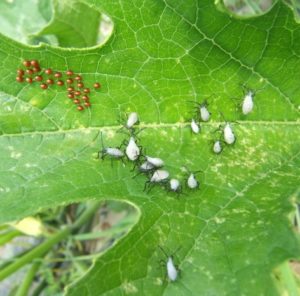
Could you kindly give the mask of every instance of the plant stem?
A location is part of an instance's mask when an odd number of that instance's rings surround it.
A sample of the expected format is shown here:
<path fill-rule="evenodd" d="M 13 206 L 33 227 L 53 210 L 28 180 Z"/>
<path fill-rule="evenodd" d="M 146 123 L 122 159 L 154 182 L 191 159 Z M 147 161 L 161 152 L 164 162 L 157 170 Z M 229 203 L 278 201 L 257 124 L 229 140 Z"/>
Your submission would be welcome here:
<path fill-rule="evenodd" d="M 66 227 L 53 235 L 48 239 L 39 245 L 37 246 L 21 257 L 16 261 L 13 262 L 4 268 L 0 271 L 0 281 L 2 280 L 16 271 L 36 258 L 42 257 L 44 255 L 56 244 L 63 239 L 70 233 L 70 229 Z"/>
<path fill-rule="evenodd" d="M 0 271 L 0 281 L 4 279 L 22 267 L 35 259 L 43 257 L 48 251 L 52 249 L 52 247 L 70 235 L 70 234 L 78 229 L 88 221 L 93 216 L 95 212 L 99 207 L 101 203 L 99 202 L 89 202 L 86 209 L 81 215 L 76 222 L 72 225 L 65 226 L 42 243 L 31 250 L 25 254 L 17 260 L 8 265 L 1 270 Z"/>
<path fill-rule="evenodd" d="M 21 233 L 21 232 L 17 230 L 13 230 L 8 232 L 0 236 L 0 246 L 5 244 L 6 243 L 10 241 L 14 238 L 20 235 Z"/>
<path fill-rule="evenodd" d="M 262 11 L 258 4 L 251 0 L 245 0 L 246 4 L 252 9 L 254 13 L 261 13 Z"/>
<path fill-rule="evenodd" d="M 282 282 L 286 288 L 287 292 L 287 295 L 291 296 L 295 296 L 299 295 L 299 293 L 295 277 L 291 268 L 288 261 L 287 261 L 281 265 L 280 270 L 282 277 Z"/>
<path fill-rule="evenodd" d="M 15 295 L 16 296 L 24 296 L 28 295 L 28 292 L 31 285 L 38 270 L 41 264 L 41 262 L 34 262 L 31 266 L 26 275 L 23 281 L 19 287 Z"/>
<path fill-rule="evenodd" d="M 47 285 L 47 283 L 44 279 L 43 281 L 39 283 L 37 287 L 36 287 L 32 293 L 32 295 L 30 296 L 39 296 L 43 290 L 44 290 Z"/>
<path fill-rule="evenodd" d="M 87 204 L 87 208 L 85 210 L 75 222 L 74 224 L 70 226 L 72 232 L 73 232 L 84 225 L 86 223 L 92 218 L 94 214 L 98 209 L 101 204 L 102 203 L 98 201 L 96 202 L 90 202 Z"/>

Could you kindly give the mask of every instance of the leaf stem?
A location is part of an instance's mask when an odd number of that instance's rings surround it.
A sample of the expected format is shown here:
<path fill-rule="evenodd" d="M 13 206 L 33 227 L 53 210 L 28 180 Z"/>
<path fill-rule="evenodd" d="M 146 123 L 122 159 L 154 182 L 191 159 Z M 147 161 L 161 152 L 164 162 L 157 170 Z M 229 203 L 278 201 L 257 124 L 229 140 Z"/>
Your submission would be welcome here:
<path fill-rule="evenodd" d="M 299 293 L 295 277 L 291 268 L 288 261 L 287 261 L 281 265 L 280 269 L 282 277 L 282 281 L 287 290 L 287 295 L 291 296 L 295 296 L 299 295 Z"/>
<path fill-rule="evenodd" d="M 99 207 L 102 202 L 91 202 L 87 204 L 87 208 L 85 210 L 74 224 L 62 227 L 62 229 L 57 232 L 50 237 L 42 243 L 34 248 L 24 255 L 17 260 L 0 270 L 0 281 L 4 279 L 25 265 L 37 258 L 41 258 L 55 245 L 59 242 L 67 237 L 73 232 L 75 231 L 87 222 L 93 216 L 95 212 Z"/>
<path fill-rule="evenodd" d="M 5 244 L 6 243 L 10 241 L 14 238 L 20 235 L 21 233 L 21 232 L 17 230 L 13 230 L 8 232 L 0 236 L 0 246 Z"/>
<path fill-rule="evenodd" d="M 38 270 L 41 264 L 41 262 L 40 262 L 36 261 L 38 262 L 33 262 L 33 263 L 27 273 L 23 281 L 19 287 L 15 295 L 16 296 L 24 296 L 28 295 L 28 292 L 31 285 Z"/>

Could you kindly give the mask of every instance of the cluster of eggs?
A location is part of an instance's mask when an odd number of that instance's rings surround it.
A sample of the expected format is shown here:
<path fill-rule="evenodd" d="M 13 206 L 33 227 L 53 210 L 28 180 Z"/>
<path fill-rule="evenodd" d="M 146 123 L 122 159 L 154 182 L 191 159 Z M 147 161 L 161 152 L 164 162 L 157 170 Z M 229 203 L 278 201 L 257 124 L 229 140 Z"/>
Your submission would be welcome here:
<path fill-rule="evenodd" d="M 76 73 L 69 69 L 64 73 L 59 71 L 55 71 L 50 68 L 45 69 L 41 68 L 40 63 L 36 60 L 24 60 L 23 63 L 24 68 L 18 68 L 17 71 L 16 81 L 20 83 L 26 82 L 30 84 L 35 83 L 39 83 L 41 89 L 46 90 L 53 85 L 66 88 L 68 98 L 71 99 L 76 106 L 78 111 L 82 111 L 86 108 L 89 108 L 91 105 L 90 98 L 90 94 L 92 90 L 84 85 L 83 79 L 81 75 Z M 101 84 L 99 82 L 95 82 L 92 87 L 96 90 L 101 88 Z"/>

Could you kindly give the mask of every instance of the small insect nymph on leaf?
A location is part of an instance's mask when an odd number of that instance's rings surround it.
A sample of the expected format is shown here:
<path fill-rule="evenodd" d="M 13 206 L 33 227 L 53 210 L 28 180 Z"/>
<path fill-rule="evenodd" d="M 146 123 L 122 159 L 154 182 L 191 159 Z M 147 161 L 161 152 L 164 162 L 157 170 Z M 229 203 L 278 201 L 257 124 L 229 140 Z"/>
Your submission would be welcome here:
<path fill-rule="evenodd" d="M 216 140 L 215 142 L 214 140 L 213 147 L 213 152 L 216 154 L 220 154 L 222 151 L 223 150 L 222 143 L 220 140 Z"/>
<path fill-rule="evenodd" d="M 207 107 L 208 107 L 208 103 L 207 100 L 205 100 L 201 103 L 199 103 L 195 101 L 188 101 L 194 104 L 196 104 L 196 108 L 197 118 L 199 115 L 199 119 L 204 122 L 205 122 L 209 121 L 211 113 L 209 111 Z"/>
<path fill-rule="evenodd" d="M 174 282 L 177 280 L 180 272 L 179 268 L 175 265 L 174 260 L 174 253 L 176 253 L 180 247 L 171 255 L 169 255 L 164 251 L 162 247 L 159 246 L 159 247 L 167 259 L 167 261 L 161 260 L 160 262 L 165 265 L 167 277 L 168 277 L 169 281 Z"/>
<path fill-rule="evenodd" d="M 254 100 L 256 93 L 264 89 L 265 87 L 265 86 L 255 91 L 251 89 L 250 89 L 243 84 L 242 86 L 243 88 L 244 97 L 242 98 L 241 107 L 243 115 L 247 115 L 253 111 L 254 105 Z"/>
<path fill-rule="evenodd" d="M 199 188 L 200 184 L 198 180 L 196 179 L 196 175 L 199 173 L 203 173 L 203 171 L 202 170 L 194 171 L 189 171 L 185 166 L 185 172 L 186 170 L 188 174 L 187 181 L 186 180 L 188 188 L 192 189 L 196 189 Z"/>
<path fill-rule="evenodd" d="M 182 187 L 179 180 L 174 178 L 172 178 L 169 183 L 170 188 L 169 186 L 170 191 L 174 192 L 178 194 L 182 193 Z"/>
<path fill-rule="evenodd" d="M 205 122 L 209 121 L 211 113 L 209 112 L 207 108 L 208 104 L 206 100 L 199 105 L 200 116 L 201 120 Z"/>
<path fill-rule="evenodd" d="M 245 116 L 246 115 L 252 112 L 254 105 L 253 99 L 255 94 L 254 93 L 252 90 L 248 90 L 243 99 L 242 106 L 242 112 Z"/>
<path fill-rule="evenodd" d="M 226 121 L 225 117 L 224 117 L 223 113 L 220 112 L 221 115 L 225 122 L 225 124 L 223 130 L 223 137 L 226 144 L 231 145 L 235 143 L 236 139 L 236 138 L 230 123 Z M 223 127 L 221 126 L 220 125 L 219 130 Z"/>
<path fill-rule="evenodd" d="M 128 129 L 131 129 L 134 125 L 138 123 L 139 119 L 138 118 L 138 114 L 135 112 L 133 112 L 129 114 L 125 127 Z"/>
<path fill-rule="evenodd" d="M 195 189 L 199 187 L 199 183 L 195 177 L 196 176 L 192 173 L 191 173 L 188 178 L 187 180 L 187 184 L 190 189 Z"/>
<path fill-rule="evenodd" d="M 155 157 L 146 156 L 146 161 L 154 166 L 154 167 L 159 168 L 164 166 L 164 161 L 162 159 Z"/>
<path fill-rule="evenodd" d="M 193 133 L 198 134 L 201 130 L 201 128 L 199 124 L 193 119 L 191 121 L 191 129 Z"/>
<path fill-rule="evenodd" d="M 155 166 L 147 161 L 143 162 L 139 167 L 139 171 L 142 173 L 147 173 L 152 170 L 155 169 Z"/>
<path fill-rule="evenodd" d="M 140 149 L 138 145 L 137 145 L 135 140 L 134 137 L 131 136 L 129 140 L 128 144 L 125 151 L 127 156 L 129 160 L 134 161 L 135 161 L 139 158 L 140 154 Z"/>
<path fill-rule="evenodd" d="M 101 131 L 101 137 L 100 135 L 101 140 L 101 144 L 102 148 L 98 153 L 98 158 L 101 158 L 102 160 L 107 156 L 111 157 L 113 159 L 121 159 L 124 157 L 124 153 L 120 148 L 114 147 L 105 147 L 103 141 L 103 136 Z"/>
<path fill-rule="evenodd" d="M 231 123 L 226 123 L 223 131 L 224 141 L 229 145 L 230 145 L 234 144 L 236 140 L 235 135 L 230 124 Z"/>
<path fill-rule="evenodd" d="M 144 192 L 148 186 L 148 191 L 150 191 L 153 185 L 160 184 L 165 185 L 168 181 L 169 176 L 169 172 L 165 170 L 158 169 L 154 171 L 154 172 L 148 181 L 146 181 L 144 188 Z"/>

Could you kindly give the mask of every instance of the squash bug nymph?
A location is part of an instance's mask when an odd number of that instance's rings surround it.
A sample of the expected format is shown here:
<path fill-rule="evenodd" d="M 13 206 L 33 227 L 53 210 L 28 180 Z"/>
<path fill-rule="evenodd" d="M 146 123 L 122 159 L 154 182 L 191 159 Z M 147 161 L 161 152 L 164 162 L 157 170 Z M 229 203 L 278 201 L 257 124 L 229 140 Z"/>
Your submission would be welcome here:
<path fill-rule="evenodd" d="M 128 129 L 131 129 L 137 122 L 138 124 L 139 119 L 138 118 L 138 114 L 135 112 L 133 112 L 129 114 L 125 127 Z"/>
<path fill-rule="evenodd" d="M 174 260 L 174 254 L 170 255 L 167 255 L 163 248 L 159 246 L 159 247 L 168 260 L 165 260 L 167 261 L 161 260 L 164 265 L 165 265 L 167 277 L 168 277 L 169 281 L 174 282 L 177 280 L 180 272 L 179 268 L 175 265 Z M 173 253 L 176 253 L 180 247 Z"/>
<path fill-rule="evenodd" d="M 139 171 L 142 173 L 146 173 L 156 168 L 155 167 L 155 166 L 147 161 L 143 162 L 139 167 Z"/>
<path fill-rule="evenodd" d="M 151 190 L 152 186 L 157 185 L 155 184 L 160 184 L 164 185 L 167 183 L 169 176 L 169 172 L 165 170 L 158 169 L 154 171 L 152 175 L 148 181 L 146 181 L 144 188 L 144 192 L 147 188 L 148 185 L 148 192 Z"/>
<path fill-rule="evenodd" d="M 146 156 L 146 161 L 154 166 L 154 167 L 159 168 L 164 166 L 164 161 L 162 159 L 154 157 Z"/>
<path fill-rule="evenodd" d="M 192 189 L 196 189 L 199 188 L 200 184 L 200 182 L 196 179 L 196 175 L 199 173 L 203 173 L 203 171 L 201 170 L 196 171 L 192 172 L 185 168 L 188 173 L 188 177 L 186 182 L 188 187 L 188 188 Z"/>
<path fill-rule="evenodd" d="M 223 132 L 223 134 L 224 140 L 226 144 L 230 145 L 234 144 L 236 140 L 235 135 L 230 124 L 230 123 L 227 122 L 225 125 Z"/>
<path fill-rule="evenodd" d="M 205 100 L 201 103 L 199 103 L 195 101 L 188 101 L 195 104 L 196 104 L 197 116 L 199 116 L 201 121 L 205 122 L 209 121 L 211 113 L 209 111 L 207 107 L 208 107 L 208 103 L 207 100 Z"/>
<path fill-rule="evenodd" d="M 223 129 L 223 134 L 224 142 L 229 145 L 235 144 L 236 138 L 230 123 L 226 121 L 225 117 L 224 117 L 223 113 L 220 112 L 220 113 L 223 118 L 225 122 L 225 125 Z M 219 130 L 221 127 L 220 125 Z"/>
<path fill-rule="evenodd" d="M 213 151 L 215 154 L 219 154 L 221 153 L 223 149 L 222 144 L 220 140 L 216 140 L 215 142 L 214 140 L 213 147 Z"/>
<path fill-rule="evenodd" d="M 199 124 L 193 119 L 192 118 L 191 125 L 191 129 L 193 133 L 198 134 L 201 130 L 201 128 Z"/>
<path fill-rule="evenodd" d="M 127 147 L 125 152 L 129 160 L 134 161 L 135 161 L 139 158 L 140 154 L 140 149 L 136 143 L 134 137 L 130 137 Z"/>
<path fill-rule="evenodd" d="M 102 132 L 101 133 L 101 142 L 102 148 L 98 153 L 98 158 L 101 158 L 103 160 L 106 156 L 110 156 L 113 159 L 122 159 L 124 157 L 124 153 L 120 148 L 112 147 L 105 147 L 103 143 L 103 139 Z"/>
<path fill-rule="evenodd" d="M 201 120 L 205 122 L 209 121 L 211 113 L 209 112 L 207 108 L 208 104 L 206 100 L 204 102 L 199 105 L 199 109 L 200 115 Z"/>
<path fill-rule="evenodd" d="M 245 116 L 246 115 L 252 112 L 254 105 L 253 99 L 255 94 L 252 90 L 249 90 L 246 94 L 243 99 L 242 106 L 242 112 Z"/>
<path fill-rule="evenodd" d="M 178 194 L 178 196 L 181 192 L 182 194 L 182 187 L 179 180 L 174 178 L 172 178 L 171 180 L 170 178 L 169 185 L 169 190 Z"/>

